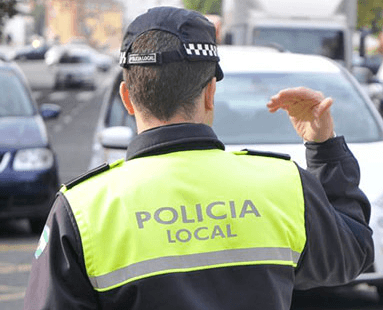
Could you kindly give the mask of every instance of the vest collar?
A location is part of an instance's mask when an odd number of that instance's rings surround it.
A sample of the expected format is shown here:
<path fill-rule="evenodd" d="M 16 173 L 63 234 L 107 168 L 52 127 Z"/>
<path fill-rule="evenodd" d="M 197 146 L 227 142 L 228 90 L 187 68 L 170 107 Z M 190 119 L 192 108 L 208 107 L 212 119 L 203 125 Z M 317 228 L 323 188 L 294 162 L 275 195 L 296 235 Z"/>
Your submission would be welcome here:
<path fill-rule="evenodd" d="M 162 154 L 177 151 L 203 149 L 213 149 L 215 148 L 225 150 L 224 144 L 220 141 L 218 139 L 212 128 L 203 124 L 183 123 L 181 124 L 175 124 L 158 127 L 145 131 L 136 136 L 129 144 L 127 152 L 127 160 L 138 157 Z"/>

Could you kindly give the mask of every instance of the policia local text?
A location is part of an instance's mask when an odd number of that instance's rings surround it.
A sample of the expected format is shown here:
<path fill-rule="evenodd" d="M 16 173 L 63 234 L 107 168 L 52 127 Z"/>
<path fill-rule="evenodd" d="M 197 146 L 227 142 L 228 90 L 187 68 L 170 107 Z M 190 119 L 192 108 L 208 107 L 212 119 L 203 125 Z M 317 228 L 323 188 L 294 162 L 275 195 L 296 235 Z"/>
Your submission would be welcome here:
<path fill-rule="evenodd" d="M 163 207 L 158 209 L 153 212 L 143 211 L 135 212 L 137 224 L 139 229 L 144 229 L 147 223 L 154 220 L 156 223 L 167 225 L 175 224 L 178 220 L 186 224 L 191 223 L 202 222 L 206 219 L 221 220 L 228 218 L 243 218 L 246 216 L 250 216 L 261 217 L 261 215 L 251 200 L 244 200 L 239 212 L 237 212 L 236 206 L 234 201 L 225 202 L 221 201 L 213 202 L 204 207 L 200 204 L 196 204 L 194 210 L 189 210 L 182 204 L 178 209 L 170 207 Z M 223 226 L 217 225 L 210 229 L 204 225 L 192 230 L 184 228 L 180 229 L 166 231 L 167 237 L 167 241 L 170 243 L 183 242 L 188 242 L 193 239 L 202 240 L 214 239 L 218 237 L 223 238 L 232 238 L 237 236 L 229 223 Z M 215 208 L 219 209 L 219 212 L 214 212 Z M 224 208 L 225 213 L 221 213 Z"/>

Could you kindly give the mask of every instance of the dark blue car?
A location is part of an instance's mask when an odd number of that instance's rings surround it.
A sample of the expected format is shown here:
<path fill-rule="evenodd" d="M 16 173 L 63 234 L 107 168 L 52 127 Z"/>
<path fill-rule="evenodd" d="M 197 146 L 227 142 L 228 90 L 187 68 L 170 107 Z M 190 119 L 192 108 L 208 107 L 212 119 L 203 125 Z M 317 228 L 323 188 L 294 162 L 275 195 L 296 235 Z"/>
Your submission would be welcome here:
<path fill-rule="evenodd" d="M 32 96 L 26 79 L 19 67 L 14 63 L 0 60 L 0 219 L 13 219 L 26 218 L 30 220 L 31 228 L 34 233 L 40 233 L 50 210 L 53 199 L 59 187 L 58 167 L 55 154 L 50 145 L 45 124 L 43 119 L 57 116 L 60 111 L 58 106 L 47 104 L 38 109 Z"/>
<path fill-rule="evenodd" d="M 28 46 L 16 51 L 12 59 L 15 60 L 43 60 L 45 55 L 45 54 L 50 47 L 49 45 L 42 45 L 38 47 Z"/>

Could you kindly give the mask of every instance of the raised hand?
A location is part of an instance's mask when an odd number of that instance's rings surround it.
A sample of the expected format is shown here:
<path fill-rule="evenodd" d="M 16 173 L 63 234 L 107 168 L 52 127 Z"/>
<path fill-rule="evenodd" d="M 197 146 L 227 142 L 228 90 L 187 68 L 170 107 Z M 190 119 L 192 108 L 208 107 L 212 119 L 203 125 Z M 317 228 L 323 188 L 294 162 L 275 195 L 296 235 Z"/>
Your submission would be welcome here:
<path fill-rule="evenodd" d="M 267 105 L 270 112 L 273 113 L 280 109 L 285 110 L 288 114 L 293 125 L 299 136 L 301 136 L 305 141 L 318 142 L 318 143 L 323 142 L 334 136 L 334 131 L 333 120 L 330 112 L 330 108 L 333 102 L 332 98 L 325 98 L 322 93 L 314 90 L 302 87 L 292 88 L 282 90 L 276 95 L 271 98 Z"/>

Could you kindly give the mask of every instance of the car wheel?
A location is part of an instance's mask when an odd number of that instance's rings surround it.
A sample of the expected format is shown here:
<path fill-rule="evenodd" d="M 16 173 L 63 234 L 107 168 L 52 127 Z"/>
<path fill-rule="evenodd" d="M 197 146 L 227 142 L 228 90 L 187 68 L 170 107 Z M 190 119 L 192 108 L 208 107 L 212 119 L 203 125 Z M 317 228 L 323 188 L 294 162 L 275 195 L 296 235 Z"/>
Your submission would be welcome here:
<path fill-rule="evenodd" d="M 17 60 L 22 62 L 27 60 L 27 57 L 24 55 L 17 57 Z"/>
<path fill-rule="evenodd" d="M 54 82 L 53 87 L 54 89 L 58 89 L 62 87 L 65 82 L 62 80 L 61 75 L 57 72 L 55 72 L 54 77 Z"/>
<path fill-rule="evenodd" d="M 377 285 L 379 286 L 376 286 L 377 291 L 379 298 L 379 304 L 382 305 L 383 303 L 383 286 Z"/>
<path fill-rule="evenodd" d="M 88 89 L 93 90 L 97 89 L 96 88 L 95 83 L 94 82 L 90 82 L 88 85 Z"/>
<path fill-rule="evenodd" d="M 42 219 L 41 218 L 39 219 L 30 219 L 30 227 L 33 234 L 35 234 L 40 235 L 42 232 L 46 222 L 46 218 Z"/>
<path fill-rule="evenodd" d="M 53 89 L 54 88 L 55 89 L 59 89 L 61 87 L 61 83 L 56 79 L 54 83 Z"/>

